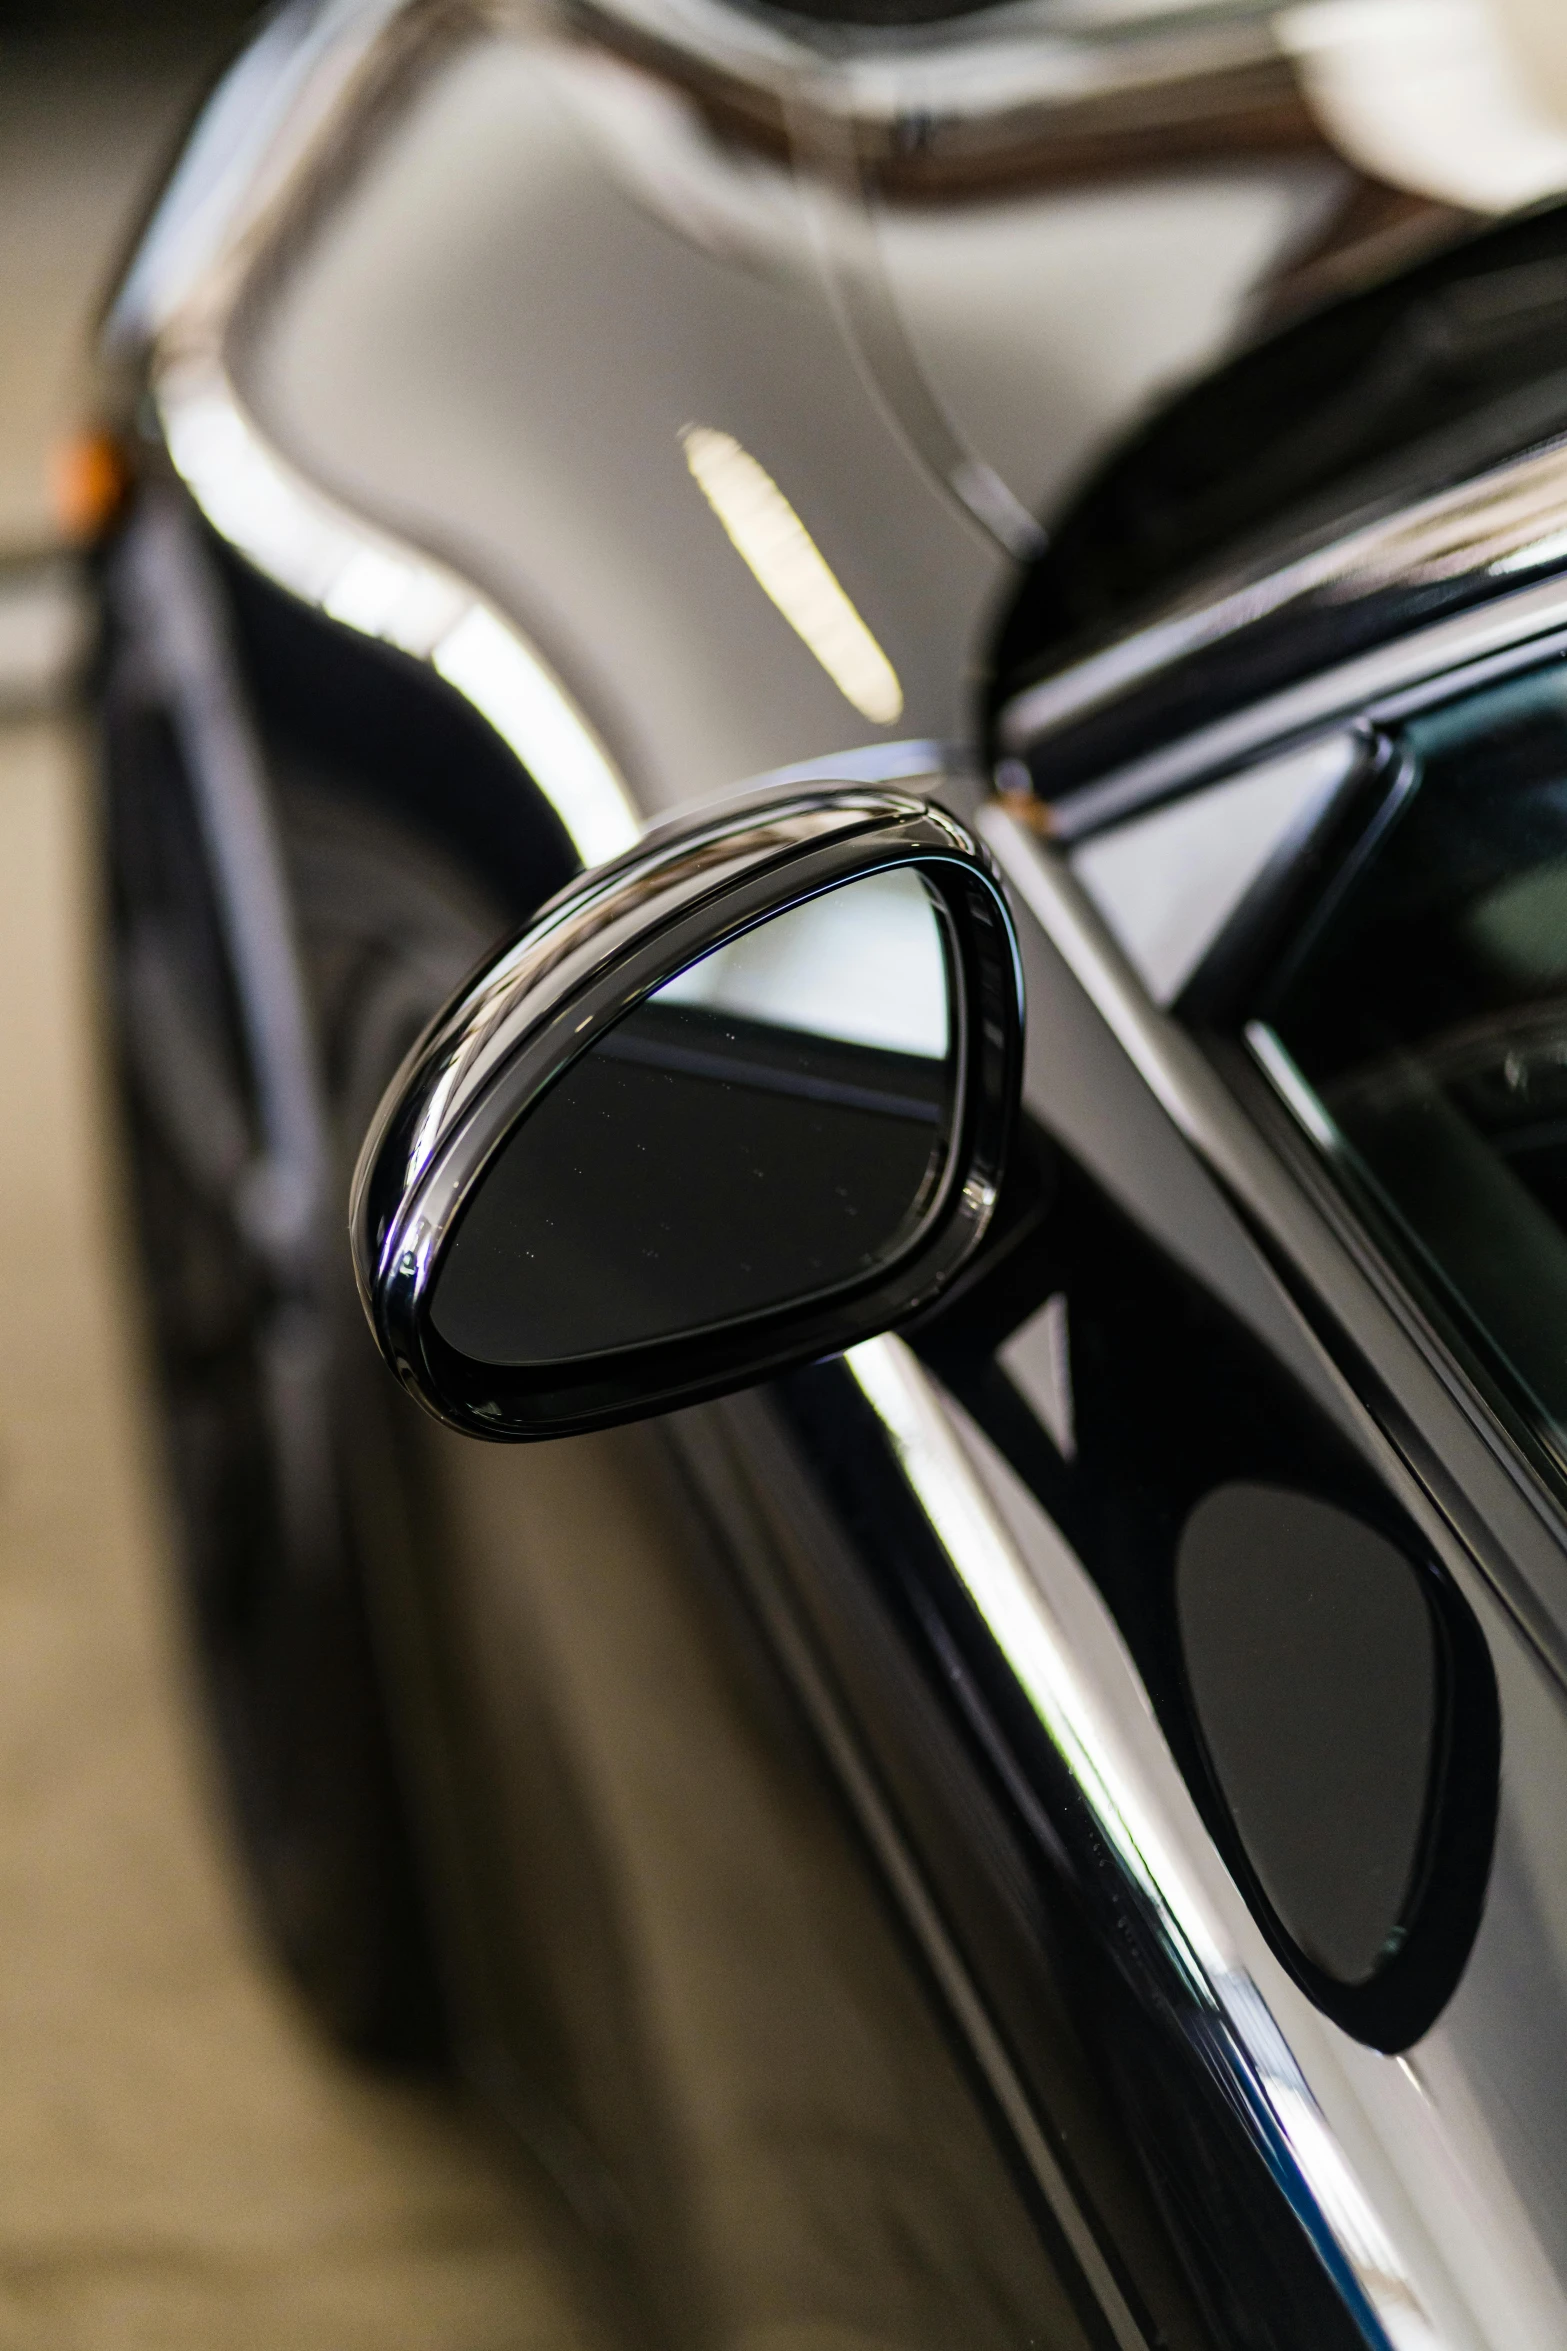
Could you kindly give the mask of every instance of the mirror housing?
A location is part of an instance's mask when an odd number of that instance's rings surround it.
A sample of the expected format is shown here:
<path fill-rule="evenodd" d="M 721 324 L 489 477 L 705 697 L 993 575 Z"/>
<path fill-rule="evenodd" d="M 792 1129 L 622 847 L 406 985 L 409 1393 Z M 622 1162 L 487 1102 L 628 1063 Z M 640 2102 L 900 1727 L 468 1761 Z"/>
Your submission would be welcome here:
<path fill-rule="evenodd" d="M 635 850 L 578 878 L 469 982 L 413 1049 L 384 1098 L 359 1157 L 349 1211 L 356 1280 L 377 1344 L 399 1378 L 436 1417 L 470 1434 L 511 1441 L 581 1432 L 711 1398 L 883 1332 L 932 1303 L 979 1246 L 995 1204 L 1015 1111 L 1021 1066 L 1022 987 L 1015 933 L 988 853 L 946 812 L 905 794 L 862 786 L 761 793 L 653 830 Z M 618 1026 L 670 983 L 764 925 L 857 881 L 902 870 L 918 875 L 941 936 L 948 996 L 946 1145 L 918 1210 L 886 1254 L 823 1285 L 780 1273 L 783 1294 L 703 1326 L 640 1331 L 633 1343 L 517 1361 L 481 1361 L 455 1347 L 439 1328 L 435 1296 L 465 1216 L 532 1115 Z M 605 1220 L 606 1285 L 627 1242 L 624 1219 Z M 686 1243 L 719 1258 L 727 1232 L 705 1229 Z"/>

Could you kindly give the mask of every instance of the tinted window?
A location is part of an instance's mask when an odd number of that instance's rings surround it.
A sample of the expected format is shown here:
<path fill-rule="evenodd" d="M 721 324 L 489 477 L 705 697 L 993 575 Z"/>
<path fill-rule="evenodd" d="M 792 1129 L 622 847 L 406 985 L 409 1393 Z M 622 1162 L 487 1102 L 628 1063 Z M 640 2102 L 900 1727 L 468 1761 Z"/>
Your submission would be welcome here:
<path fill-rule="evenodd" d="M 1438 1671 L 1433 1622 L 1417 1572 L 1387 1540 L 1337 1507 L 1280 1488 L 1236 1483 L 1208 1495 L 1188 1518 L 1177 1552 L 1176 1593 L 1182 1652 L 1193 1705 L 1214 1776 L 1248 1859 L 1280 1923 L 1309 1960 L 1343 1984 L 1361 1983 L 1396 1950 L 1415 1878 L 1433 1768 Z"/>
<path fill-rule="evenodd" d="M 1500 1372 L 1550 1434 L 1567 1432 L 1567 673 L 1556 663 L 1410 725 L 1399 745 L 1403 763 L 1373 838 L 1274 986 L 1256 1042 L 1288 1084 L 1292 1062 L 1328 1115 L 1318 1132 L 1377 1213 L 1383 1214 L 1429 1299 Z"/>

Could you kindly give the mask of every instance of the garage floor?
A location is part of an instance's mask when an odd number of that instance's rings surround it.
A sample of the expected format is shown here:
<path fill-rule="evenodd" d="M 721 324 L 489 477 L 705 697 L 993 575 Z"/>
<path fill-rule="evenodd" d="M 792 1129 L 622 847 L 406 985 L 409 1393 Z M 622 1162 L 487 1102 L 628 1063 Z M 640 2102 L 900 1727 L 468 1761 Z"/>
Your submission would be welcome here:
<path fill-rule="evenodd" d="M 0 722 L 0 1329 L 0 2151 L 0 2351 L 226 2351 L 226 2346 L 473 2350 L 597 2343 L 587 2293 L 551 2197 L 439 2095 L 355 2073 L 313 2040 L 254 1944 L 214 1813 L 173 1615 L 162 1494 L 139 1404 L 145 1378 L 134 1293 L 126 1279 L 115 1147 L 101 1067 L 94 966 L 96 867 L 86 746 L 69 717 Z M 0 556 L 48 542 L 45 450 L 81 402 L 83 328 L 137 190 L 185 104 L 190 70 L 129 76 L 117 59 L 28 55 L 0 42 Z"/>

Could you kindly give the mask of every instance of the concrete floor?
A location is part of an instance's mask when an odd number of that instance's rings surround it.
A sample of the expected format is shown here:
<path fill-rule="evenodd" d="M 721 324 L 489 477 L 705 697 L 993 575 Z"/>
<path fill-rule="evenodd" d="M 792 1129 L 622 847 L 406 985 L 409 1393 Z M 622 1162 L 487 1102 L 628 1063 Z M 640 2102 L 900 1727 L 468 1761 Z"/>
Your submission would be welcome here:
<path fill-rule="evenodd" d="M 457 2351 L 598 2341 L 551 2199 L 442 2097 L 354 2072 L 313 2039 L 251 1939 L 212 1801 L 173 1609 L 163 1497 L 142 1404 L 146 1375 L 103 1063 L 95 965 L 98 876 L 87 743 L 68 717 L 0 724 L 0 1427 L 0 2351 L 221 2351 L 259 2345 Z M 179 76 L 24 58 L 0 45 L 0 556 L 49 541 L 48 447 L 83 399 L 85 328 L 142 180 L 188 99 Z"/>

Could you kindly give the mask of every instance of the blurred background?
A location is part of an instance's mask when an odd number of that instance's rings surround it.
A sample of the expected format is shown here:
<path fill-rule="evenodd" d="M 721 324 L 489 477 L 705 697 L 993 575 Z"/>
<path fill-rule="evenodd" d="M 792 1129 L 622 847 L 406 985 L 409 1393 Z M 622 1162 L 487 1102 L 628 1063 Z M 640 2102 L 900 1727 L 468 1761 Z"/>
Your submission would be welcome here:
<path fill-rule="evenodd" d="M 260 1947 L 225 1840 L 175 1612 L 167 1504 L 146 1419 L 146 1336 L 124 1241 L 122 1173 L 105 1080 L 92 774 L 82 724 L 50 692 L 74 625 L 71 581 L 38 562 L 61 542 L 58 450 L 88 400 L 91 324 L 152 183 L 252 11 L 240 5 L 34 3 L 0 10 L 0 1196 L 7 1233 L 0 1356 L 0 2346 L 114 2347 L 572 2345 L 595 2340 L 549 2200 L 433 2087 L 358 2070 L 319 2041 Z"/>

